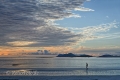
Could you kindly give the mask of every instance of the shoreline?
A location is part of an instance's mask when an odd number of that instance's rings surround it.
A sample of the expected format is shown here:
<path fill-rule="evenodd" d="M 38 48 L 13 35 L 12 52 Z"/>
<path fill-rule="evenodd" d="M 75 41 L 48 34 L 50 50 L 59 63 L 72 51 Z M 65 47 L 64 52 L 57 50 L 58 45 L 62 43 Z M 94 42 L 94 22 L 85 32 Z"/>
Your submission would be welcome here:
<path fill-rule="evenodd" d="M 97 75 L 94 75 L 90 76 L 0 76 L 0 80 L 119 80 L 120 79 L 120 75 L 111 75 L 113 76 L 110 75 L 106 75 L 108 76 L 104 75 L 106 76 L 102 75 L 98 76 L 99 75 L 95 76 Z"/>

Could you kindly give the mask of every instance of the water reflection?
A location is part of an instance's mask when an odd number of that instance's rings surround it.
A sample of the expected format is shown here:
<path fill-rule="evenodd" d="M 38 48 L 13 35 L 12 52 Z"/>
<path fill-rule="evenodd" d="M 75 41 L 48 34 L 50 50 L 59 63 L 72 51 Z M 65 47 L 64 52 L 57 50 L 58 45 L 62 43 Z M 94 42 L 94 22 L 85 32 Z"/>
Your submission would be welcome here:
<path fill-rule="evenodd" d="M 70 70 L 26 70 L 23 69 L 19 70 L 12 70 L 0 71 L 0 77 L 1 75 L 8 76 L 13 76 L 11 75 L 18 76 L 22 76 L 20 75 L 24 76 L 28 76 L 26 75 L 31 76 L 74 76 L 89 75 L 120 75 L 120 70 L 84 70 L 86 69 L 82 70 L 74 70 L 68 69 Z"/>
<path fill-rule="evenodd" d="M 23 70 L 10 70 L 5 72 L 7 76 L 8 75 L 20 75 L 24 76 L 28 75 L 33 76 L 34 75 L 38 75 L 38 72 L 37 71 L 33 71 Z"/>
<path fill-rule="evenodd" d="M 86 75 L 88 75 L 88 69 L 86 69 Z"/>

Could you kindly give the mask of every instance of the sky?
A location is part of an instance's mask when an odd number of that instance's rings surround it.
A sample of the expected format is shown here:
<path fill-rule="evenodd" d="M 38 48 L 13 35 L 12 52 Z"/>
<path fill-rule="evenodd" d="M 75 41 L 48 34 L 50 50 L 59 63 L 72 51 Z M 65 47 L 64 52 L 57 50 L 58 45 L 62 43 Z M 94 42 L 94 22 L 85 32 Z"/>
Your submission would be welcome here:
<path fill-rule="evenodd" d="M 101 54 L 120 54 L 120 42 L 119 44 L 120 38 L 120 7 L 120 0 L 0 0 L 0 51 L 0 55 L 17 54 L 23 52 L 23 51 L 28 53 L 35 52 L 38 50 L 50 50 L 51 53 L 70 53 L 68 52 L 84 54 L 82 53 L 88 54 L 92 54 L 96 55 Z"/>

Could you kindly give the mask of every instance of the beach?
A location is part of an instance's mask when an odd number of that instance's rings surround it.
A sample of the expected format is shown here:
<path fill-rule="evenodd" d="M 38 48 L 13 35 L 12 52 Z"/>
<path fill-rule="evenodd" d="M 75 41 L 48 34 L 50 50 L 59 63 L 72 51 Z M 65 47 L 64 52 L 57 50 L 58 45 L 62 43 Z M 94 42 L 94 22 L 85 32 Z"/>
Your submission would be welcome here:
<path fill-rule="evenodd" d="M 34 57 L 36 58 L 0 58 L 1 63 L 0 66 L 0 80 L 120 80 L 120 59 L 118 58 L 38 58 Z M 88 67 L 87 71 L 86 69 L 86 61 L 89 64 Z M 115 65 L 110 65 L 113 64 Z"/>
<path fill-rule="evenodd" d="M 120 76 L 118 75 L 114 75 L 116 76 L 0 76 L 0 80 L 120 80 Z"/>

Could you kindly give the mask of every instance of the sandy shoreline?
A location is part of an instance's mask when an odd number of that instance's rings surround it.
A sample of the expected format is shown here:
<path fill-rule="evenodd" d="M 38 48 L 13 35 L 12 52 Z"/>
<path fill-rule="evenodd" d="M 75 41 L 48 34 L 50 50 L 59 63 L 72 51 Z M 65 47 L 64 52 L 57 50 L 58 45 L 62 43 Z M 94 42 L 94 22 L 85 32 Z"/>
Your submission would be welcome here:
<path fill-rule="evenodd" d="M 111 76 L 0 76 L 0 80 L 120 80 L 120 76 L 118 75 L 115 75 Z"/>

